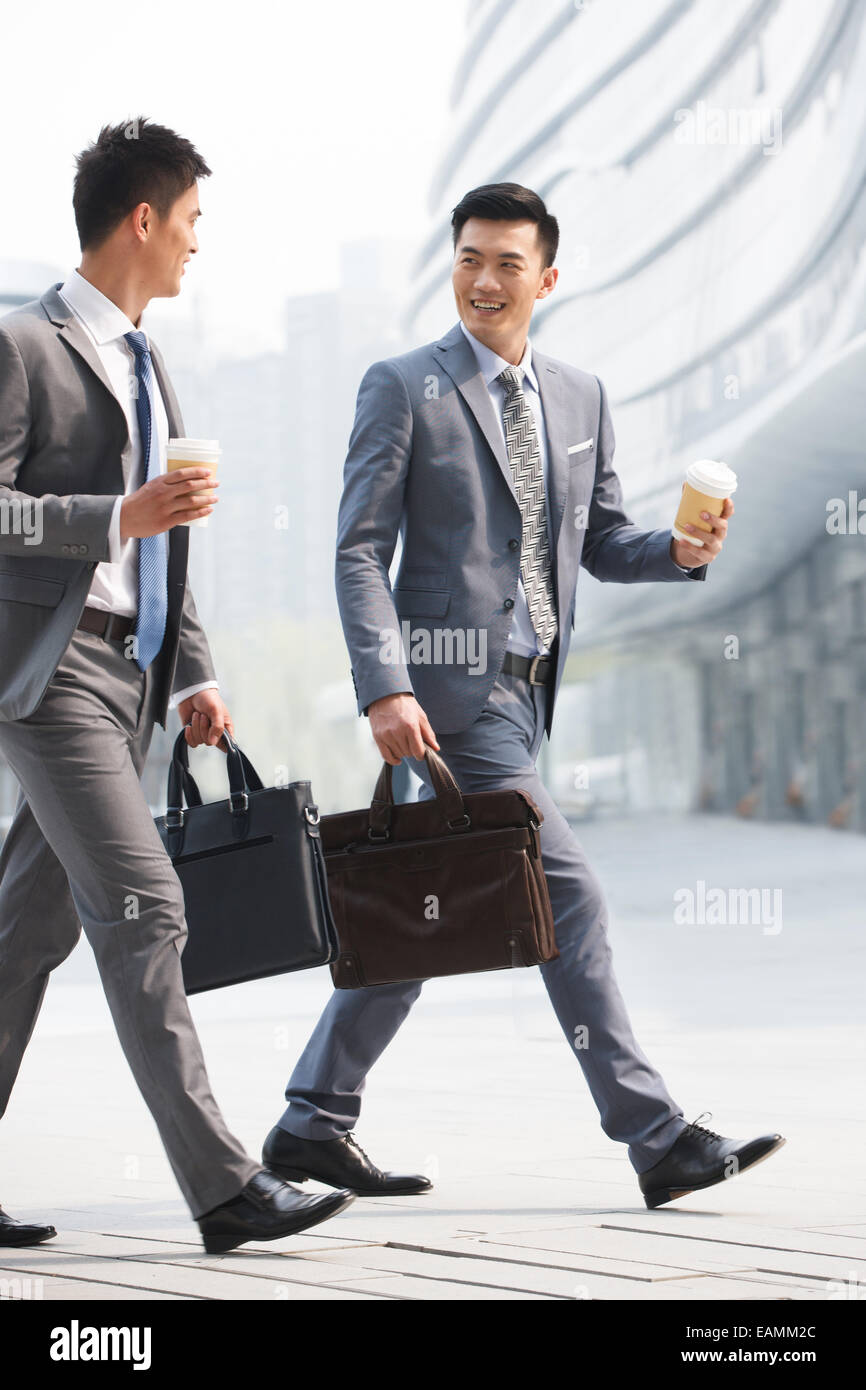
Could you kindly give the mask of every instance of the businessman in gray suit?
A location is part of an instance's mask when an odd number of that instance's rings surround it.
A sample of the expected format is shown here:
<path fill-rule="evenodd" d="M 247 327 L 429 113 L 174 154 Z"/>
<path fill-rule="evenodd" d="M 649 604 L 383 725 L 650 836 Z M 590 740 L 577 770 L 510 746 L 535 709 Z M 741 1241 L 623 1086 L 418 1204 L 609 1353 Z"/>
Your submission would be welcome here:
<path fill-rule="evenodd" d="M 465 793 L 523 786 L 543 809 L 542 850 L 560 957 L 540 967 L 556 1015 L 579 1061 L 608 1136 L 625 1144 L 648 1207 L 714 1184 L 768 1156 L 785 1141 L 777 1134 L 733 1141 L 685 1118 L 635 1039 L 612 968 L 603 893 L 573 833 L 540 780 L 535 764 L 542 738 L 550 729 L 574 620 L 577 578 L 581 564 L 602 582 L 701 582 L 721 549 L 733 507 L 729 499 L 701 545 L 672 540 L 669 530 L 645 531 L 628 520 L 613 463 L 614 437 L 606 394 L 598 377 L 538 353 L 527 338 L 534 306 L 555 290 L 558 225 L 537 194 L 516 184 L 497 184 L 468 192 L 453 212 L 453 285 L 460 321 L 441 340 L 371 367 L 362 380 L 344 474 L 336 562 L 337 592 L 360 713 L 366 713 L 381 756 L 393 766 L 405 758 L 423 780 L 421 797 L 434 795 L 423 756 L 425 744 L 439 750 Z M 298 1180 L 310 1176 L 368 1193 L 420 1192 L 431 1186 L 424 1177 L 381 1172 L 352 1137 L 366 1074 L 400 1026 L 422 985 L 412 983 L 334 992 L 287 1086 L 288 1108 L 264 1142 L 263 1158 L 273 1170 Z M 393 590 L 388 575 L 399 532 L 404 546 Z M 464 641 L 448 646 L 441 624 Z"/>
<path fill-rule="evenodd" d="M 197 250 L 198 185 L 211 171 L 188 140 L 142 118 L 101 131 L 98 140 L 79 156 L 73 203 L 82 252 L 81 266 L 67 280 L 0 320 L 0 750 L 21 786 L 17 809 L 0 853 L 0 1116 L 7 1105 L 52 970 L 76 945 L 82 926 L 92 947 L 120 1041 L 208 1251 L 224 1251 L 249 1240 L 275 1239 L 316 1224 L 352 1201 L 348 1191 L 310 1198 L 263 1169 L 228 1130 L 214 1099 L 183 988 L 180 958 L 186 932 L 182 889 L 155 827 L 139 780 L 154 728 L 176 706 L 190 746 L 219 744 L 233 723 L 219 695 L 210 653 L 187 581 L 188 521 L 212 513 L 217 496 L 203 486 L 208 471 L 193 466 L 165 475 L 166 441 L 185 430 L 161 356 L 140 321 L 151 297 L 178 295 L 186 263 Z M 0 1209 L 0 1246 L 36 1244 L 57 1234 L 51 1225 L 16 1221 Z M 89 1078 L 91 1102 L 100 1079 Z"/>

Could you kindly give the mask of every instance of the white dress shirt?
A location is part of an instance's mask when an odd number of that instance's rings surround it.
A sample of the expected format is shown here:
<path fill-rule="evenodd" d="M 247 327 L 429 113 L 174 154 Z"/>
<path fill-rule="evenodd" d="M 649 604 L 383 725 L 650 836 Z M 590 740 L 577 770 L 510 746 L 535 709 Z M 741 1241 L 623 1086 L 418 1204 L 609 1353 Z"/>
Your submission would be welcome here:
<path fill-rule="evenodd" d="M 138 540 L 133 537 L 122 543 L 120 535 L 120 513 L 124 498 L 142 485 L 145 475 L 142 443 L 135 400 L 135 355 L 123 336 L 130 331 L 142 331 L 150 348 L 146 330 L 136 328 L 123 311 L 76 270 L 59 289 L 59 293 L 78 318 L 94 346 L 126 418 L 131 446 L 131 463 L 125 493 L 117 497 L 111 519 L 108 536 L 110 560 L 97 563 L 86 605 L 130 618 L 136 615 L 138 600 Z M 167 413 L 154 371 L 151 376 L 160 472 L 164 472 L 169 428 Z M 174 692 L 169 701 L 169 709 L 173 709 L 184 699 L 204 689 L 218 688 L 218 681 L 208 681 Z"/>
<path fill-rule="evenodd" d="M 503 412 L 506 396 L 505 386 L 496 379 L 501 372 L 514 365 L 502 358 L 473 335 L 461 320 L 461 327 L 474 352 L 493 404 L 504 443 L 505 439 Z M 548 514 L 548 455 L 545 420 L 537 379 L 532 365 L 530 341 L 527 337 L 525 350 L 519 366 L 523 373 L 522 389 L 533 415 L 539 443 L 545 488 L 545 517 L 548 524 L 548 539 L 550 543 L 550 532 Z M 519 577 L 518 594 L 512 616 L 512 621 L 506 648 L 520 655 L 531 656 L 549 653 L 549 648 L 541 642 L 532 624 L 523 584 Z M 553 554 L 551 545 L 551 563 Z"/>

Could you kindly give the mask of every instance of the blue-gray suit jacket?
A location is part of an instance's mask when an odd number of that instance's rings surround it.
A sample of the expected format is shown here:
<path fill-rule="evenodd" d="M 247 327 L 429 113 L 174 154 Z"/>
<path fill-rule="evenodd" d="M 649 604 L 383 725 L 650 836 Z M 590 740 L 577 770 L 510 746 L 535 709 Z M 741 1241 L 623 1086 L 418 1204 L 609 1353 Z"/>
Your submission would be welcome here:
<path fill-rule="evenodd" d="M 501 430 L 477 360 L 458 322 L 440 341 L 371 365 L 361 383 L 346 463 L 338 523 L 335 583 L 360 714 L 382 695 L 413 691 L 437 734 L 466 729 L 482 711 L 503 662 L 518 587 L 522 522 Z M 684 573 L 670 558 L 670 530 L 645 531 L 632 523 L 623 509 L 621 484 L 613 468 L 614 434 L 604 388 L 598 377 L 532 350 L 548 436 L 548 505 L 559 629 L 555 682 L 547 708 L 547 735 L 574 625 L 576 586 L 581 564 L 601 582 L 703 581 L 707 566 Z M 393 589 L 388 576 L 399 532 L 403 552 Z M 395 659 L 398 632 L 407 660 Z"/>

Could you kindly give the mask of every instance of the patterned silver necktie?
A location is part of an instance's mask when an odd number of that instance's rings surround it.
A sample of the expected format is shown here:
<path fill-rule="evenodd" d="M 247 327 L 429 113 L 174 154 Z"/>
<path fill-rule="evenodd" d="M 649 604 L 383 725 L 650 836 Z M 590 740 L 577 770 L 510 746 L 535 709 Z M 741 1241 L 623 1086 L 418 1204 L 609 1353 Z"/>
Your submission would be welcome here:
<path fill-rule="evenodd" d="M 551 648 L 557 632 L 557 622 L 551 560 L 547 529 L 544 482 L 540 448 L 532 412 L 522 389 L 522 369 L 509 367 L 497 376 L 506 391 L 503 414 L 506 448 L 523 523 L 520 571 L 532 623 L 539 638 L 546 647 Z"/>

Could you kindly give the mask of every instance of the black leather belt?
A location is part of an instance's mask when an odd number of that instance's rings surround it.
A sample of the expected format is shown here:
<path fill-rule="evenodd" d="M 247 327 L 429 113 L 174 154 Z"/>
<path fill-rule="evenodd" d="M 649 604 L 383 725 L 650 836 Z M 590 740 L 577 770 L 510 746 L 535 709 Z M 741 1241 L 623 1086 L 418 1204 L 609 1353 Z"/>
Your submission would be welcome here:
<path fill-rule="evenodd" d="M 76 627 L 91 633 L 95 633 L 107 640 L 123 640 L 134 630 L 135 618 L 114 614 L 98 609 L 86 606 Z"/>
<path fill-rule="evenodd" d="M 528 679 L 531 685 L 546 685 L 553 679 L 555 672 L 555 664 L 551 655 L 538 655 L 532 658 L 516 654 L 510 651 L 506 651 L 503 667 L 503 672 Z"/>

